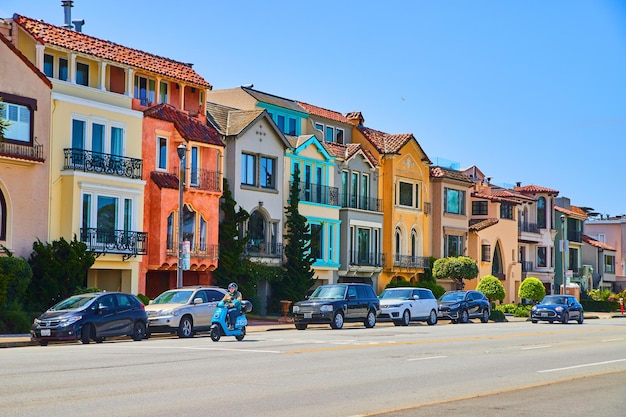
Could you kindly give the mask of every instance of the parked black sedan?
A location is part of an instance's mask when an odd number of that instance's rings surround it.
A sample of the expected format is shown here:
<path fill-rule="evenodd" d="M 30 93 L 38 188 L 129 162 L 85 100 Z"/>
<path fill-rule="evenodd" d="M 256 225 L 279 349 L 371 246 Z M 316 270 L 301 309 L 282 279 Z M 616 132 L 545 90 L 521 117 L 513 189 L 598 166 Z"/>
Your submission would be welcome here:
<path fill-rule="evenodd" d="M 107 337 L 130 336 L 136 341 L 145 339 L 148 322 L 147 314 L 141 301 L 135 295 L 116 292 L 99 292 L 97 293 L 88 293 L 72 296 L 56 304 L 34 320 L 31 330 L 32 339 L 45 347 L 49 341 L 79 340 L 87 345 L 91 339 L 100 344 Z"/>
<path fill-rule="evenodd" d="M 570 320 L 576 320 L 581 325 L 584 321 L 584 311 L 582 306 L 574 296 L 566 295 L 549 295 L 544 297 L 540 303 L 532 307 L 531 312 L 531 322 L 536 323 L 539 321 L 548 321 L 552 323 L 556 321 L 566 324 Z"/>
<path fill-rule="evenodd" d="M 488 322 L 490 315 L 490 303 L 483 293 L 473 290 L 467 291 L 448 291 L 441 296 L 438 300 L 439 307 L 438 314 L 438 318 L 445 319 L 450 319 L 452 323 L 467 323 L 472 318 L 479 318 L 484 323 Z"/>

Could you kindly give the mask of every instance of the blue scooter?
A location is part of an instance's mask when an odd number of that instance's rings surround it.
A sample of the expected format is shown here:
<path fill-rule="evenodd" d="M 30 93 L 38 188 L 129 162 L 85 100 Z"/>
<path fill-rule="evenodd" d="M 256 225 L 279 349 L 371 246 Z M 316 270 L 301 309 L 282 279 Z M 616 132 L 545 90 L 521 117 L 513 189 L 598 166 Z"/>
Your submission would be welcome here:
<path fill-rule="evenodd" d="M 228 307 L 225 302 L 220 301 L 217 306 L 212 319 L 212 324 L 210 328 L 210 336 L 213 341 L 216 342 L 220 340 L 221 336 L 235 336 L 236 340 L 241 341 L 244 339 L 246 333 L 247 319 L 244 313 L 249 313 L 252 309 L 252 302 L 245 300 L 241 304 L 241 309 L 240 314 L 236 319 L 234 329 L 229 329 L 227 318 Z"/>

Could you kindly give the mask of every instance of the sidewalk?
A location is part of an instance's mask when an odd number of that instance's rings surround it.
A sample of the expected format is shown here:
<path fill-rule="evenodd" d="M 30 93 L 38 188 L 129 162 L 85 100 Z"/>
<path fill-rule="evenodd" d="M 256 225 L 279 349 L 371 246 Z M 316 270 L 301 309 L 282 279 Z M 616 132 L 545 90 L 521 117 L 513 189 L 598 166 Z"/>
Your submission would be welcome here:
<path fill-rule="evenodd" d="M 290 330 L 295 328 L 293 323 L 281 323 L 274 319 L 266 319 L 252 318 L 248 320 L 247 332 L 258 332 L 284 330 Z M 31 341 L 30 334 L 14 334 L 12 335 L 0 335 L 0 348 L 18 347 L 27 346 L 36 346 L 38 343 Z M 589 312 L 585 314 L 585 320 L 596 319 L 626 318 L 626 315 L 623 316 L 619 313 Z M 507 321 L 512 322 L 527 321 L 529 318 L 507 316 Z M 165 336 L 170 336 L 166 334 Z M 159 337 L 159 335 L 154 336 Z"/>

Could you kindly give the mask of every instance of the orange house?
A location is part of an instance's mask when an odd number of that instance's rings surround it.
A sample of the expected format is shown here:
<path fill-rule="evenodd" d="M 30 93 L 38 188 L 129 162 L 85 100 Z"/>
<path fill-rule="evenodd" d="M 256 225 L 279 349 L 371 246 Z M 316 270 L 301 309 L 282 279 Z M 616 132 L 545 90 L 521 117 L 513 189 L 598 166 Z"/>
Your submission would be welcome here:
<path fill-rule="evenodd" d="M 182 285 L 208 285 L 212 283 L 212 272 L 218 265 L 219 204 L 222 193 L 222 158 L 225 145 L 217 131 L 197 118 L 168 104 L 159 104 L 144 111 L 142 157 L 144 162 L 145 200 L 144 230 L 148 232 L 149 238 L 147 255 L 143 259 L 140 268 L 139 290 L 152 299 L 165 290 L 176 287 L 177 283 L 179 237 L 179 174 L 181 160 L 177 152 L 177 147 L 182 144 L 187 148 L 183 162 L 184 175 L 182 239 L 189 251 L 189 264 L 184 266 Z"/>

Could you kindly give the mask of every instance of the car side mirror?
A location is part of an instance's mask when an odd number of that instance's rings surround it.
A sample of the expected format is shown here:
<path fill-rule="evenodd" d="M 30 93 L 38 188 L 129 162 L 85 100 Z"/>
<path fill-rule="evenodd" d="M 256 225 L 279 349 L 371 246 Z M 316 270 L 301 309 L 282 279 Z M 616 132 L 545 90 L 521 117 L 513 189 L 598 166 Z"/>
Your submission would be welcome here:
<path fill-rule="evenodd" d="M 193 304 L 202 304 L 203 302 L 202 298 L 198 297 L 197 297 L 193 299 Z"/>
<path fill-rule="evenodd" d="M 108 306 L 103 304 L 99 304 L 98 308 L 98 312 L 103 313 L 108 311 L 109 309 L 109 307 Z"/>
<path fill-rule="evenodd" d="M 415 300 L 419 300 L 419 295 L 413 295 L 412 299 L 413 298 Z"/>
<path fill-rule="evenodd" d="M 357 296 L 353 294 L 349 294 L 347 298 L 350 299 L 355 299 L 356 297 Z"/>

